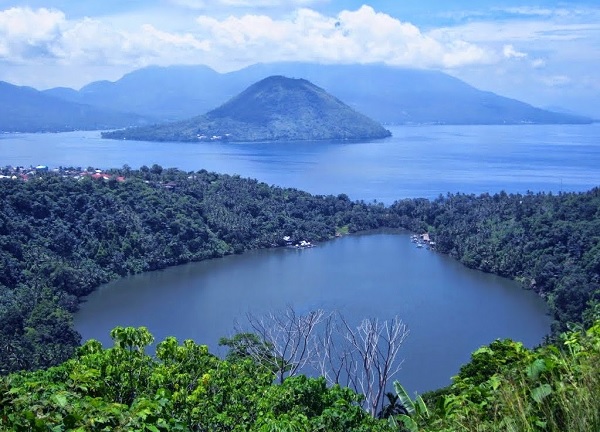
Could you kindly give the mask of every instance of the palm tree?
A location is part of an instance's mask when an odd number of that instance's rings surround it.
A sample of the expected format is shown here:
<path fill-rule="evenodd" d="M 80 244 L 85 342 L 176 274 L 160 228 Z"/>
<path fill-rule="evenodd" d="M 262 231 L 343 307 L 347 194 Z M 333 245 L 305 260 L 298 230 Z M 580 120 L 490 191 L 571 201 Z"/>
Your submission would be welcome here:
<path fill-rule="evenodd" d="M 377 415 L 378 419 L 384 419 L 401 414 L 408 415 L 408 411 L 406 407 L 402 404 L 398 395 L 388 391 L 385 395 L 389 401 Z"/>

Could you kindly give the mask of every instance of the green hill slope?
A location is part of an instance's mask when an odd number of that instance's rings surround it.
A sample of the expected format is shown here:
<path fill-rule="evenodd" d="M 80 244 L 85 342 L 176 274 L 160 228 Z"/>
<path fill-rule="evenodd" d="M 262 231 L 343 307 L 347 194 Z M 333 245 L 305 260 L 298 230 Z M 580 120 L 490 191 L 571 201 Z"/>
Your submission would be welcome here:
<path fill-rule="evenodd" d="M 103 134 L 104 138 L 161 141 L 202 141 L 217 140 L 240 141 L 308 140 L 338 140 L 375 139 L 390 136 L 390 132 L 374 121 L 354 110 L 322 89 L 303 79 L 292 79 L 281 76 L 272 76 L 255 83 L 244 91 L 221 106 L 201 116 L 179 122 L 112 132 Z"/>
<path fill-rule="evenodd" d="M 32 88 L 15 86 L 4 82 L 0 82 L 0 132 L 59 132 L 75 130 L 98 130 L 143 124 L 147 122 L 141 115 L 124 113 L 108 109 L 67 101 L 38 91 Z"/>

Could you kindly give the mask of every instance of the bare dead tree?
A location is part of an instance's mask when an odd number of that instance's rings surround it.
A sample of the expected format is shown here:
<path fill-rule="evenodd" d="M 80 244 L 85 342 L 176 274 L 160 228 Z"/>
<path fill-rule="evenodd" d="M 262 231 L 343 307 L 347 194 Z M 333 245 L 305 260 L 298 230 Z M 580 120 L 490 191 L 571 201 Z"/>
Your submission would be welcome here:
<path fill-rule="evenodd" d="M 401 368 L 402 361 L 399 357 L 399 351 L 408 333 L 407 327 L 397 315 L 391 320 L 381 321 L 376 318 L 363 319 L 358 326 L 354 327 L 339 313 L 326 313 L 320 309 L 301 316 L 289 305 L 285 310 L 260 316 L 247 313 L 248 326 L 244 327 L 236 323 L 237 338 L 230 339 L 228 345 L 236 348 L 238 353 L 252 357 L 256 362 L 272 370 L 277 380 L 281 383 L 288 377 L 298 374 L 308 365 L 313 366 L 319 374 L 325 377 L 329 384 L 338 384 L 349 387 L 358 393 L 364 395 L 363 407 L 374 416 L 383 408 L 387 386 Z"/>
<path fill-rule="evenodd" d="M 348 373 L 347 369 L 352 360 L 351 351 L 346 342 L 341 336 L 340 320 L 337 313 L 331 313 L 324 321 L 323 330 L 319 333 L 315 339 L 315 349 L 316 353 L 312 364 L 319 374 L 325 378 L 330 385 L 337 384 L 354 388 L 351 384 L 352 378 Z"/>
<path fill-rule="evenodd" d="M 390 321 L 380 321 L 375 318 L 365 319 L 354 329 L 343 316 L 337 314 L 335 318 L 331 317 L 327 320 L 324 333 L 317 339 L 318 360 L 316 364 L 318 371 L 327 379 L 330 384 L 339 384 L 348 386 L 357 392 L 364 395 L 364 408 L 374 416 L 382 409 L 387 385 L 401 368 L 402 362 L 398 356 L 400 348 L 408 334 L 406 326 L 397 315 Z"/>
<path fill-rule="evenodd" d="M 293 307 L 289 306 L 285 310 L 278 312 L 271 312 L 263 316 L 257 316 L 251 313 L 246 314 L 249 327 L 246 331 L 236 324 L 236 332 L 241 333 L 251 332 L 258 336 L 263 343 L 258 349 L 250 350 L 249 354 L 259 363 L 268 367 L 273 371 L 278 381 L 282 383 L 286 377 L 295 375 L 308 364 L 316 353 L 315 348 L 316 328 L 326 315 L 324 311 L 319 309 L 303 315 L 298 314 Z"/>
<path fill-rule="evenodd" d="M 344 337 L 353 349 L 351 353 L 352 362 L 348 365 L 353 377 L 356 391 L 362 393 L 365 397 L 366 408 L 374 416 L 382 408 L 387 384 L 401 369 L 402 361 L 397 358 L 401 346 L 408 334 L 406 326 L 398 316 L 389 321 L 380 322 L 377 318 L 364 319 L 359 326 L 353 329 L 343 317 L 341 318 L 345 331 Z"/>

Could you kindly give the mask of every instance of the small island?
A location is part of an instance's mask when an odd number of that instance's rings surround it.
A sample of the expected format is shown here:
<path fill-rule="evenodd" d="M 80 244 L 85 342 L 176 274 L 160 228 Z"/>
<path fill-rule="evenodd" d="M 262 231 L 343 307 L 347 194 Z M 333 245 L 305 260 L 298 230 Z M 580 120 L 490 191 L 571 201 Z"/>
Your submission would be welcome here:
<path fill-rule="evenodd" d="M 151 126 L 131 128 L 103 133 L 102 138 L 133 140 L 156 141 L 184 141 L 191 142 L 214 141 L 249 142 L 262 141 L 366 140 L 390 137 L 391 133 L 380 124 L 364 115 L 359 113 L 319 87 L 304 79 L 294 79 L 281 76 L 271 76 L 254 84 L 224 104 L 204 115 L 181 121 Z"/>

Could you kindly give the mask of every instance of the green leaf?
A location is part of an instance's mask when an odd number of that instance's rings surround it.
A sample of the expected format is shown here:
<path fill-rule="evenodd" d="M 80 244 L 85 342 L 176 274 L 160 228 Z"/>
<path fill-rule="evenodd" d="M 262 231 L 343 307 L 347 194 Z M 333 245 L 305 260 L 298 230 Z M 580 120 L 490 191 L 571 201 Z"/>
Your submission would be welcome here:
<path fill-rule="evenodd" d="M 416 422 L 410 417 L 406 415 L 402 414 L 401 413 L 398 417 L 405 429 L 411 432 L 418 432 L 418 426 Z"/>
<path fill-rule="evenodd" d="M 68 405 L 66 404 L 68 403 L 66 395 L 62 394 L 54 394 L 52 398 L 57 405 L 62 408 L 63 408 Z"/>
<path fill-rule="evenodd" d="M 415 412 L 415 407 L 414 403 L 407 393 L 403 387 L 398 381 L 394 381 L 393 385 L 396 392 L 401 403 L 407 411 L 409 415 L 413 415 Z"/>
<path fill-rule="evenodd" d="M 534 381 L 538 379 L 541 373 L 547 371 L 546 362 L 542 359 L 536 359 L 534 362 L 527 367 L 527 375 L 529 379 Z"/>
<path fill-rule="evenodd" d="M 476 350 L 472 353 L 472 356 L 475 357 L 479 355 L 485 354 L 492 355 L 494 354 L 494 351 L 490 348 L 487 346 L 483 346 Z"/>
<path fill-rule="evenodd" d="M 533 399 L 538 403 L 540 403 L 553 392 L 552 387 L 548 384 L 544 384 L 532 390 L 531 394 Z"/>
<path fill-rule="evenodd" d="M 427 418 L 429 417 L 429 413 L 428 409 L 421 396 L 420 395 L 415 398 L 417 411 L 419 415 L 420 418 Z"/>

